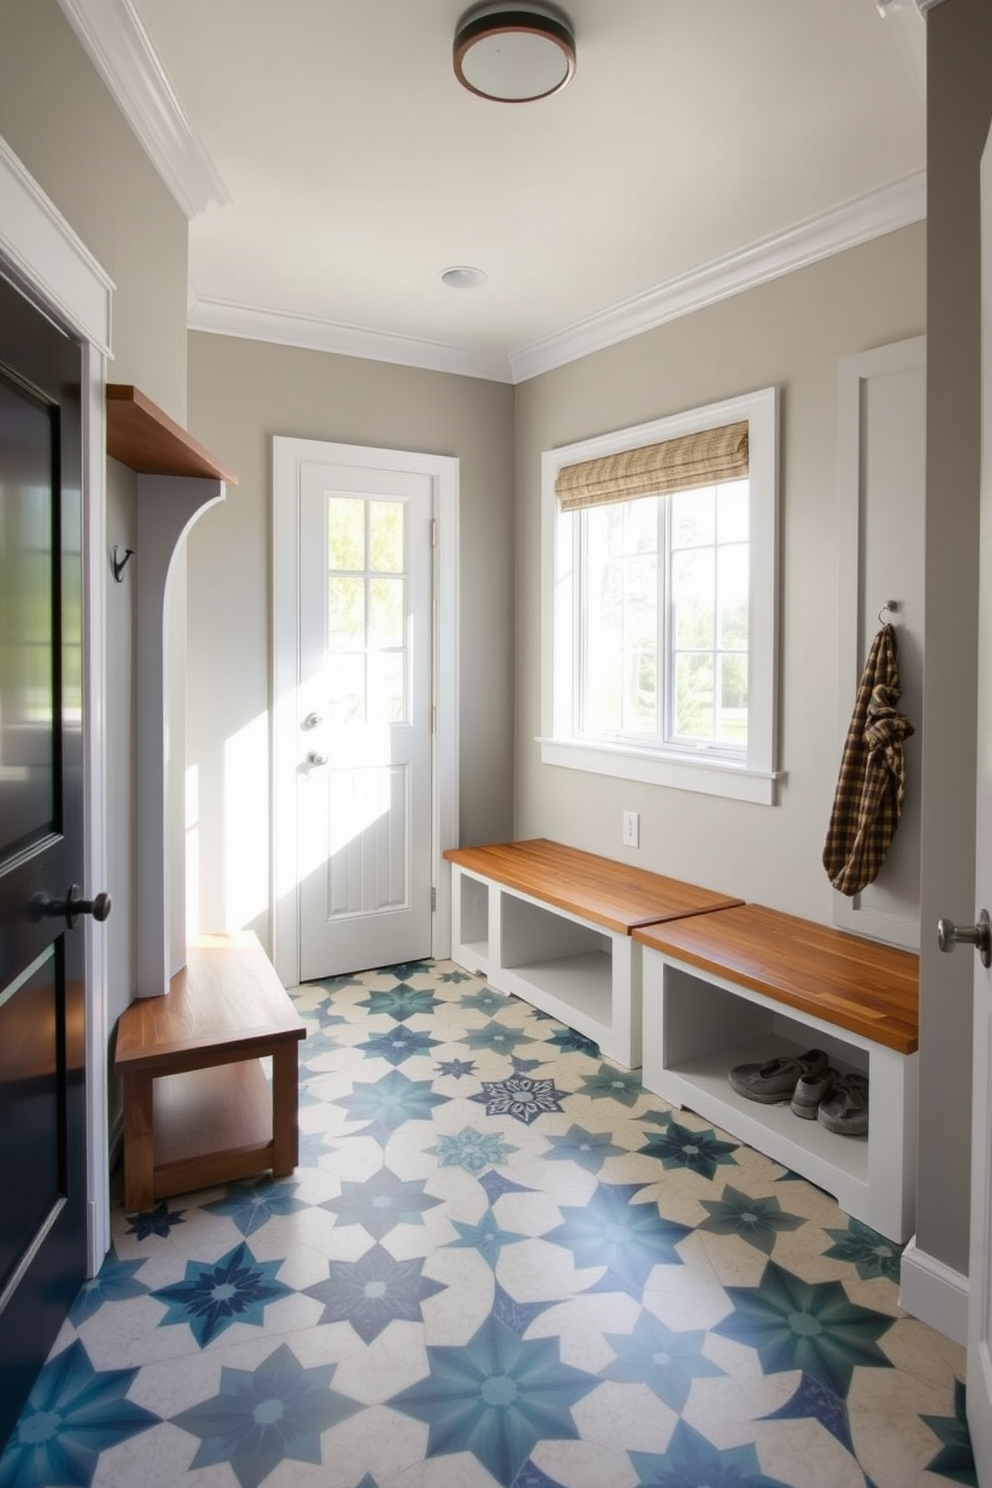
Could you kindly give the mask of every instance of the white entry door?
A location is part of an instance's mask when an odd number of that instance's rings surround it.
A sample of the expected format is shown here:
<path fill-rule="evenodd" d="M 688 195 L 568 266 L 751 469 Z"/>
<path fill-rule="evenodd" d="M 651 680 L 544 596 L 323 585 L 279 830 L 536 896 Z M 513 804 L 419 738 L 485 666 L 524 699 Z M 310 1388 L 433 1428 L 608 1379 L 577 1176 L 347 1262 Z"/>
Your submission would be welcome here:
<path fill-rule="evenodd" d="M 971 1248 L 969 1270 L 969 1325 L 967 1382 L 967 1411 L 979 1483 L 992 1485 L 992 1088 L 992 973 L 975 954 L 971 1222 Z M 978 824 L 976 877 L 976 907 L 992 910 L 992 617 L 992 135 L 982 162 L 982 408 L 983 430 L 980 551 L 979 681 L 978 718 Z"/>
<path fill-rule="evenodd" d="M 435 745 L 437 636 L 435 630 L 435 540 L 438 502 L 437 473 L 423 457 L 346 447 L 277 439 L 276 445 L 293 445 L 291 541 L 284 530 L 277 538 L 276 626 L 295 633 L 292 683 L 277 700 L 277 770 L 293 787 L 276 792 L 277 842 L 296 913 L 298 952 L 294 978 L 301 981 L 429 957 L 435 953 L 434 922 L 438 852 Z M 295 583 L 295 618 L 278 617 L 286 598 L 279 570 Z M 288 805 L 295 819 L 288 839 L 277 818 Z M 279 453 L 277 449 L 276 530 L 279 534 Z M 286 866 L 285 841 L 292 842 L 292 862 Z"/>

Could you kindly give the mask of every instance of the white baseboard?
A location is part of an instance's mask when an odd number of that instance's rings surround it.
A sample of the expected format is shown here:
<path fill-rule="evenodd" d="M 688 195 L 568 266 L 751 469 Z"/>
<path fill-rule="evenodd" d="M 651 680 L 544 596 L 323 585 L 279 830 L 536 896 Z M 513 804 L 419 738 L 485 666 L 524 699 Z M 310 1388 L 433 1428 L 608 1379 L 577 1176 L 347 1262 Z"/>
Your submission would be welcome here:
<path fill-rule="evenodd" d="M 969 1286 L 968 1278 L 918 1248 L 915 1235 L 907 1245 L 902 1257 L 900 1303 L 904 1310 L 961 1346 L 967 1347 Z"/>

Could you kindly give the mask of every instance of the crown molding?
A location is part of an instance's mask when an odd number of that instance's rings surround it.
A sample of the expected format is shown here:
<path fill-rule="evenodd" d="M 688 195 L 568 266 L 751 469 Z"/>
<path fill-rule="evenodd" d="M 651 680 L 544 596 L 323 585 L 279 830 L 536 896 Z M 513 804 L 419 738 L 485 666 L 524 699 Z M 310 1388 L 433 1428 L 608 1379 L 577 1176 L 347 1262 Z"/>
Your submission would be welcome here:
<path fill-rule="evenodd" d="M 104 357 L 112 358 L 112 307 L 114 283 L 4 139 L 0 135 L 0 261 L 10 266 L 21 290 L 51 319 L 89 341 Z"/>
<path fill-rule="evenodd" d="M 191 298 L 196 295 L 186 317 L 189 330 L 275 343 L 305 349 L 507 383 L 512 381 L 511 366 L 504 351 L 440 342 L 323 320 L 316 317 L 281 312 L 198 296 L 190 283 Z"/>
<path fill-rule="evenodd" d="M 770 237 L 613 306 L 556 333 L 509 352 L 433 341 L 203 297 L 189 282 L 188 329 L 515 384 L 554 369 L 815 262 L 924 219 L 926 212 L 926 173 L 920 170 Z"/>
<path fill-rule="evenodd" d="M 926 218 L 926 173 L 922 169 L 738 251 L 617 304 L 552 335 L 509 352 L 433 341 L 203 297 L 189 281 L 188 329 L 515 384 L 554 369 L 815 262 Z"/>
<path fill-rule="evenodd" d="M 212 203 L 224 205 L 231 200 L 229 191 L 181 105 L 155 49 L 130 0 L 58 0 L 61 7 L 92 62 L 133 131 L 186 217 L 192 219 Z"/>
<path fill-rule="evenodd" d="M 519 383 L 827 257 L 922 220 L 926 214 L 926 172 L 920 170 L 830 210 L 658 286 L 585 319 L 564 330 L 511 351 L 512 382 Z"/>

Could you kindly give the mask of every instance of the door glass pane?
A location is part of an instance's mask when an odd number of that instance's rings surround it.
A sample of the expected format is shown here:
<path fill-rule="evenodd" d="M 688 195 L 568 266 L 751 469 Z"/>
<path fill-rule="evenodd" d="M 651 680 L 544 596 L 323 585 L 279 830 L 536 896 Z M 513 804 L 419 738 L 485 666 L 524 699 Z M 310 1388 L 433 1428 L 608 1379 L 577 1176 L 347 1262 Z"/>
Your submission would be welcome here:
<path fill-rule="evenodd" d="M 403 644 L 405 581 L 401 579 L 389 579 L 377 577 L 371 580 L 370 633 L 370 644 L 377 647 L 396 647 Z"/>
<path fill-rule="evenodd" d="M 53 726 L 55 715 L 55 657 L 52 627 L 53 600 L 52 449 L 51 414 L 0 377 L 0 851 L 40 836 L 53 828 L 56 813 L 53 774 Z"/>
<path fill-rule="evenodd" d="M 362 571 L 365 567 L 365 546 L 364 501 L 359 498 L 328 496 L 328 565 L 331 570 L 342 571 Z"/>
<path fill-rule="evenodd" d="M 401 502 L 372 500 L 368 502 L 371 559 L 369 568 L 378 573 L 400 573 L 404 572 L 405 537 L 404 528 L 405 504 Z"/>
<path fill-rule="evenodd" d="M 352 649 L 363 646 L 365 639 L 365 580 L 361 578 L 330 577 L 328 584 L 328 646 L 330 650 Z"/>
<path fill-rule="evenodd" d="M 332 717 L 339 723 L 357 722 L 387 724 L 409 721 L 408 677 L 406 549 L 406 507 L 405 502 L 361 497 L 328 496 L 329 570 L 327 582 L 328 632 L 328 691 Z"/>

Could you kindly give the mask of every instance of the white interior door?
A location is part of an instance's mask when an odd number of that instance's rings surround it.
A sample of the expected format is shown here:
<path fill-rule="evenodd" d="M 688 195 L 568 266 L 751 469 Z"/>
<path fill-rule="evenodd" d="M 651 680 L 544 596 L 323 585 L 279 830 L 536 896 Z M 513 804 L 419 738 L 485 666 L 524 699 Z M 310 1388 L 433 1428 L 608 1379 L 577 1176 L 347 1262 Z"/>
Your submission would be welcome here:
<path fill-rule="evenodd" d="M 300 980 L 430 956 L 432 944 L 432 480 L 424 473 L 315 461 L 304 464 L 300 471 L 299 586 L 300 679 L 297 697 L 300 749 L 297 777 L 297 844 L 300 893 Z"/>
<path fill-rule="evenodd" d="M 967 1398 L 968 1418 L 979 1482 L 992 1485 L 992 1089 L 992 973 L 976 954 L 974 991 L 973 1118 Z M 992 136 L 982 162 L 982 407 L 983 429 L 980 554 L 978 766 L 978 822 L 976 884 L 976 906 L 992 909 Z"/>

